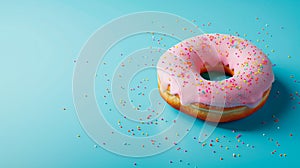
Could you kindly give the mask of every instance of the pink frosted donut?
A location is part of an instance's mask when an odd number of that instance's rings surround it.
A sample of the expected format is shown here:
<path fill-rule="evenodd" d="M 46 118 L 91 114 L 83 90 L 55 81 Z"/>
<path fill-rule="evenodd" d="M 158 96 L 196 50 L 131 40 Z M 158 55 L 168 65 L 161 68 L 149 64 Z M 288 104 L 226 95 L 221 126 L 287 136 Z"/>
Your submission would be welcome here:
<path fill-rule="evenodd" d="M 162 55 L 157 64 L 158 82 L 161 96 L 173 107 L 181 111 L 204 120 L 208 120 L 214 122 L 226 122 L 241 119 L 257 111 L 266 101 L 270 91 L 274 78 L 271 62 L 262 51 L 248 41 L 231 35 L 219 34 L 205 34 L 185 40 L 174 46 Z M 208 71 L 222 71 L 232 76 L 226 79 L 215 81 L 204 79 L 201 74 Z M 213 112 L 208 119 L 207 117 L 208 112 Z M 221 100 L 216 98 L 216 96 L 223 96 Z M 212 99 L 217 100 L 212 103 Z"/>

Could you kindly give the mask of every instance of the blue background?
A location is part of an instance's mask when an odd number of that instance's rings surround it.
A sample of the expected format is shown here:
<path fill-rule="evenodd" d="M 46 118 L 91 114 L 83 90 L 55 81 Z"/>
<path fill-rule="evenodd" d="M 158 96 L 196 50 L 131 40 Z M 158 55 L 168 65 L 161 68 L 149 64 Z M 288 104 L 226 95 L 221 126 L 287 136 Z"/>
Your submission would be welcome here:
<path fill-rule="evenodd" d="M 1 79 L 0 86 L 1 101 L 0 106 L 0 167 L 135 167 L 224 167 L 237 166 L 250 167 L 265 166 L 280 167 L 288 165 L 296 167 L 300 148 L 299 130 L 300 86 L 300 73 L 299 69 L 300 57 L 299 47 L 300 25 L 299 1 L 264 1 L 254 0 L 246 2 L 234 1 L 159 1 L 154 0 L 146 2 L 134 0 L 129 2 L 113 1 L 29 1 L 25 2 L 21 1 L 0 1 L 0 75 Z M 144 158 L 131 158 L 119 156 L 103 149 L 94 147 L 95 143 L 87 136 L 81 127 L 77 118 L 72 99 L 72 77 L 76 59 L 82 47 L 93 32 L 114 18 L 134 12 L 149 11 L 149 10 L 168 12 L 176 14 L 189 20 L 195 20 L 197 25 L 204 31 L 210 33 L 224 33 L 241 36 L 250 40 L 268 54 L 274 66 L 274 71 L 276 78 L 269 100 L 263 108 L 253 115 L 243 120 L 220 125 L 209 140 L 219 138 L 220 142 L 212 142 L 213 146 L 207 145 L 203 147 L 194 138 L 199 132 L 202 121 L 197 121 L 192 130 L 179 145 L 181 151 L 175 147 L 168 151 L 155 156 Z M 242 135 L 239 143 L 236 137 L 238 133 Z M 233 153 L 240 154 L 240 157 L 232 157 Z M 270 153 L 275 150 L 274 154 Z"/>

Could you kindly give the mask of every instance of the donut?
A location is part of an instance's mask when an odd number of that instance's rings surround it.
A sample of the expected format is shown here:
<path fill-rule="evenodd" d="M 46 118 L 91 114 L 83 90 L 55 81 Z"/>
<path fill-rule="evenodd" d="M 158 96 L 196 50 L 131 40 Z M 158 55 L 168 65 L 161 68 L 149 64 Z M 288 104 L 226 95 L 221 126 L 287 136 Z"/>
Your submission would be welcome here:
<path fill-rule="evenodd" d="M 264 105 L 269 95 L 274 79 L 271 62 L 263 52 L 249 41 L 232 35 L 220 34 L 203 34 L 185 40 L 168 49 L 159 59 L 157 65 L 157 70 L 158 86 L 161 97 L 172 107 L 194 117 L 211 122 L 228 122 L 244 118 L 254 113 Z M 219 72 L 225 74 L 228 77 L 216 80 L 204 78 L 203 74 L 211 74 L 214 72 Z"/>

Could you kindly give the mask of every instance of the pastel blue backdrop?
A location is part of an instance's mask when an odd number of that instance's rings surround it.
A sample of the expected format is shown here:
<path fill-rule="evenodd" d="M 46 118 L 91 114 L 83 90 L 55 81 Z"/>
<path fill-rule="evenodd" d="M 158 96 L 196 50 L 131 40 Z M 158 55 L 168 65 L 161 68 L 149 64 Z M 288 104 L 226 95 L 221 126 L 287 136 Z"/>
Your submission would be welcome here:
<path fill-rule="evenodd" d="M 300 136 L 299 116 L 300 100 L 298 93 L 300 89 L 300 74 L 299 67 L 300 61 L 299 42 L 300 32 L 300 1 L 263 1 L 259 0 L 243 1 L 232 0 L 228 1 L 219 0 L 215 1 L 161 1 L 157 0 L 145 1 L 134 0 L 130 1 L 110 1 L 106 0 L 76 1 L 34 1 L 0 1 L 0 95 L 0 167 L 6 168 L 23 167 L 73 167 L 213 167 L 230 167 L 234 166 L 251 167 L 283 167 L 287 165 L 294 167 L 300 166 L 298 161 Z M 143 11 L 155 11 L 170 12 L 195 22 L 204 31 L 210 33 L 225 33 L 240 36 L 251 40 L 268 54 L 274 66 L 274 71 L 276 78 L 269 100 L 263 108 L 249 118 L 236 122 L 220 125 L 209 140 L 221 139 L 219 143 L 213 142 L 213 146 L 199 144 L 194 138 L 199 132 L 199 127 L 203 122 L 198 120 L 191 131 L 179 145 L 182 149 L 175 147 L 168 151 L 155 156 L 143 158 L 132 158 L 120 156 L 109 152 L 99 147 L 95 148 L 95 143 L 86 135 L 77 118 L 72 98 L 72 79 L 75 62 L 81 49 L 92 33 L 112 19 L 128 14 Z M 238 134 L 242 135 L 240 143 L 236 138 Z M 241 157 L 232 157 L 233 152 Z"/>

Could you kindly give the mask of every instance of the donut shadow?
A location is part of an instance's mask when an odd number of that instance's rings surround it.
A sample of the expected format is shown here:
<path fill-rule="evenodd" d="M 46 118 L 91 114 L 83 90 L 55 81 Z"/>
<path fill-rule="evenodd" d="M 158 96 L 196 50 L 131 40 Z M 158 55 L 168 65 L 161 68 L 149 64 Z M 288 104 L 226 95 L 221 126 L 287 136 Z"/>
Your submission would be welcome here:
<path fill-rule="evenodd" d="M 257 130 L 263 128 L 269 128 L 273 126 L 276 121 L 277 118 L 282 118 L 282 117 L 287 115 L 286 111 L 288 111 L 289 110 L 285 110 L 290 104 L 290 98 L 288 90 L 281 82 L 278 78 L 273 84 L 272 87 L 269 97 L 267 101 L 264 106 L 253 114 L 243 119 L 226 123 L 220 123 L 219 122 L 218 127 L 226 129 L 245 131 Z"/>

